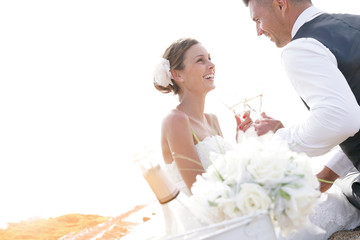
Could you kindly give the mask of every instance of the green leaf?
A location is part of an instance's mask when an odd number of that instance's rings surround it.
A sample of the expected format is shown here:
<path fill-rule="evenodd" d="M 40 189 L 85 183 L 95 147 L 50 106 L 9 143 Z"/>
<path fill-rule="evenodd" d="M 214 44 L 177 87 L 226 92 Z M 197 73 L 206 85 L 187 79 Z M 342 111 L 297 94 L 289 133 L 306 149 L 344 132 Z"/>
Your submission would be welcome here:
<path fill-rule="evenodd" d="M 302 187 L 302 185 L 300 184 L 285 184 L 284 186 L 295 189 L 298 189 Z"/>
<path fill-rule="evenodd" d="M 216 202 L 212 201 L 209 200 L 208 202 L 209 206 L 213 207 L 217 207 L 218 205 Z"/>
<path fill-rule="evenodd" d="M 291 197 L 290 196 L 288 193 L 281 189 L 279 191 L 280 197 L 281 197 L 287 200 L 290 200 Z"/>

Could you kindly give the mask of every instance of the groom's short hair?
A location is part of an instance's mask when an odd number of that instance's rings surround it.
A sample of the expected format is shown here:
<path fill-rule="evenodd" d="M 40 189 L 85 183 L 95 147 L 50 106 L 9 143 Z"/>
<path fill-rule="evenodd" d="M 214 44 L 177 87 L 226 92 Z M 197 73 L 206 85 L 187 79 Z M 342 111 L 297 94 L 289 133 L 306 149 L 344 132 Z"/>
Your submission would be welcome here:
<path fill-rule="evenodd" d="M 294 4 L 296 3 L 307 2 L 312 3 L 311 0 L 289 0 L 290 2 Z M 254 1 L 265 3 L 265 2 L 269 3 L 272 1 L 268 0 L 251 0 Z M 243 0 L 243 2 L 247 8 L 248 5 L 250 0 Z"/>

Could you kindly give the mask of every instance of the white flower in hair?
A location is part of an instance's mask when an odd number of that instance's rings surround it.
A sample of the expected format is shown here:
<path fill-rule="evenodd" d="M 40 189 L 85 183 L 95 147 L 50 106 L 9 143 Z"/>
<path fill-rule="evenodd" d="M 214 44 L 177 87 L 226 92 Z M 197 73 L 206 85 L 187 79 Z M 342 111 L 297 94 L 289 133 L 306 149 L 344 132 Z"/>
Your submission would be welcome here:
<path fill-rule="evenodd" d="M 154 82 L 158 85 L 165 87 L 167 87 L 169 84 L 172 85 L 170 68 L 170 64 L 169 60 L 162 58 L 161 58 L 159 62 L 155 65 L 154 76 Z"/>

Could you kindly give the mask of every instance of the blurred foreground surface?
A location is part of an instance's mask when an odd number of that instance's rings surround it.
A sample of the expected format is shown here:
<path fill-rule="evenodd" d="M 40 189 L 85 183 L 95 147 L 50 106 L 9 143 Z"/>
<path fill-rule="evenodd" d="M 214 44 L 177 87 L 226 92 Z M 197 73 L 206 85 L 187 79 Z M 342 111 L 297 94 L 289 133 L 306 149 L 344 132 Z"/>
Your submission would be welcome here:
<path fill-rule="evenodd" d="M 127 235 L 126 239 L 144 239 L 149 235 L 149 231 L 143 231 L 143 226 L 150 225 L 147 222 L 153 218 L 158 216 L 159 209 L 156 204 L 145 205 L 137 206 L 133 209 L 114 218 L 100 216 L 98 215 L 70 214 L 61 216 L 54 218 L 42 219 L 36 218 L 23 221 L 16 223 L 9 223 L 9 226 L 5 229 L 0 229 L 0 239 L 9 240 L 106 240 L 125 239 L 123 237 Z"/>
<path fill-rule="evenodd" d="M 157 202 L 153 202 L 146 205 L 141 205 L 137 206 L 131 210 L 124 213 L 117 217 L 112 218 L 96 215 L 72 214 L 65 215 L 54 218 L 42 219 L 31 219 L 15 223 L 10 223 L 7 229 L 0 229 L 0 239 L 3 240 L 120 240 L 146 240 L 161 240 L 165 233 L 164 222 L 162 222 L 162 216 L 161 207 Z M 328 240 L 353 240 L 360 239 L 360 227 L 347 231 L 340 231 L 332 235 Z"/>

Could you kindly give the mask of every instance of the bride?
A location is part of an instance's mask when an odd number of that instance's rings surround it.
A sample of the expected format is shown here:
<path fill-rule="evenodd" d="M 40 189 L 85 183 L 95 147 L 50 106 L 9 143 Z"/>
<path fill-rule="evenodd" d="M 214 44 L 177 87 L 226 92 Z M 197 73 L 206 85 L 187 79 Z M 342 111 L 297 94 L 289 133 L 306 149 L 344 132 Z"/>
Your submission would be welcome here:
<path fill-rule="evenodd" d="M 181 177 L 176 179 L 179 188 L 184 192 L 189 195 L 192 184 L 194 183 L 197 175 L 203 173 L 206 168 L 210 165 L 210 160 L 205 157 L 205 151 L 202 151 L 201 147 L 205 147 L 212 151 L 218 149 L 217 145 L 211 146 L 216 142 L 215 138 L 228 148 L 230 146 L 224 141 L 217 117 L 213 114 L 204 113 L 205 99 L 207 93 L 214 89 L 215 65 L 212 63 L 210 55 L 202 45 L 196 39 L 180 39 L 172 44 L 165 52 L 163 56 L 165 65 L 169 63 L 170 72 L 163 74 L 161 69 L 155 72 L 159 73 L 154 77 L 154 84 L 157 89 L 164 93 L 173 93 L 178 95 L 179 99 L 179 104 L 164 119 L 162 125 L 161 143 L 162 153 L 167 168 L 171 173 L 171 177 Z M 193 161 L 186 160 L 181 156 L 185 156 Z"/>
<path fill-rule="evenodd" d="M 165 163 L 165 170 L 180 190 L 187 195 L 191 195 L 191 187 L 195 181 L 198 174 L 202 174 L 211 163 L 207 153 L 212 152 L 220 153 L 219 149 L 231 150 L 231 146 L 223 137 L 218 119 L 215 114 L 204 113 L 205 101 L 207 93 L 214 89 L 215 66 L 207 50 L 195 39 L 186 38 L 178 40 L 170 45 L 163 55 L 163 59 L 155 71 L 154 82 L 155 88 L 164 93 L 171 93 L 178 95 L 179 103 L 164 119 L 162 124 L 161 143 L 162 153 Z M 311 223 L 325 230 L 321 232 L 313 230 L 318 227 L 312 226 L 300 230 L 286 239 L 327 239 L 334 232 L 346 229 L 352 229 L 360 225 L 360 212 L 348 202 L 341 192 L 336 190 L 334 185 L 334 190 L 330 193 L 323 193 L 315 214 L 310 216 Z M 241 122 L 241 130 L 246 131 L 252 124 L 251 119 L 246 116 L 235 116 L 238 124 Z"/>

